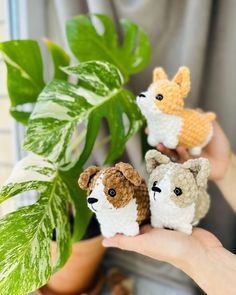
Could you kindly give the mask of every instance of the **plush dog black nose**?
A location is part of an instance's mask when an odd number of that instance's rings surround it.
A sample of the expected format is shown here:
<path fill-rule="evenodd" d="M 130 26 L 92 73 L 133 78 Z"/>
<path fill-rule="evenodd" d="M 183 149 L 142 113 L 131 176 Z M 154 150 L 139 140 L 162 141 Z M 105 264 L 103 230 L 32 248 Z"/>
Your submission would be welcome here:
<path fill-rule="evenodd" d="M 87 201 L 89 204 L 93 204 L 99 201 L 97 200 L 99 199 L 94 198 L 90 197 L 92 198 L 88 198 Z"/>
<path fill-rule="evenodd" d="M 141 93 L 137 96 L 141 97 L 145 97 L 147 96 L 143 93 Z"/>
<path fill-rule="evenodd" d="M 155 186 L 153 186 L 152 189 L 152 191 L 160 193 L 161 191 L 161 189 L 159 187 Z"/>

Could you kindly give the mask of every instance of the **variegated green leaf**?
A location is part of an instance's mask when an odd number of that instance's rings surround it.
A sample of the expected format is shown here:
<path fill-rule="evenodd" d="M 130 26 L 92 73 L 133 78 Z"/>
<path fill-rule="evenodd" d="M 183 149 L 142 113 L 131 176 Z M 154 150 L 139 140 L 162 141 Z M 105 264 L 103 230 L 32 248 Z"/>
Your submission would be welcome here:
<path fill-rule="evenodd" d="M 29 103 L 33 103 L 36 101 L 39 94 L 44 87 L 42 59 L 39 47 L 36 41 L 30 40 L 13 40 L 1 43 L 0 44 L 0 51 L 7 66 L 7 75 L 8 91 L 11 102 L 11 113 L 14 118 L 22 123 L 27 124 L 28 119 L 30 112 L 23 111 L 19 108 L 23 105 Z"/>
<path fill-rule="evenodd" d="M 87 132 L 85 145 L 80 157 L 77 167 L 81 168 L 89 156 L 93 148 L 100 125 L 102 119 L 105 118 L 108 123 L 110 135 L 110 148 L 105 162 L 112 161 L 122 154 L 127 140 L 138 131 L 142 124 L 142 117 L 136 104 L 133 95 L 128 91 L 122 88 L 123 79 L 118 69 L 114 66 L 106 62 L 94 61 L 89 61 L 72 67 L 68 67 L 64 69 L 68 74 L 76 75 L 79 79 L 79 87 L 65 82 L 56 80 L 50 83 L 44 90 L 39 97 L 34 110 L 30 118 L 26 137 L 24 143 L 24 148 L 44 156 L 48 157 L 53 161 L 57 161 L 61 160 L 68 145 L 73 132 L 77 125 L 82 122 L 87 122 Z M 126 123 L 124 120 L 124 114 L 128 119 Z"/>
<path fill-rule="evenodd" d="M 150 55 L 150 46 L 148 38 L 144 31 L 139 26 L 128 20 L 124 19 L 119 22 L 123 30 L 124 35 L 122 44 L 119 47 L 118 42 L 117 34 L 113 23 L 107 15 L 96 14 L 91 16 L 81 15 L 67 21 L 66 28 L 67 37 L 70 48 L 79 61 L 98 60 L 110 62 L 118 68 L 127 82 L 130 75 L 139 72 L 146 66 L 149 61 Z M 102 33 L 99 33 L 94 26 L 92 20 L 94 16 L 100 21 L 100 30 L 102 28 Z"/>
<path fill-rule="evenodd" d="M 53 161 L 61 161 L 72 134 L 78 123 L 82 122 L 86 117 L 91 105 L 80 95 L 77 87 L 64 81 L 54 80 L 48 84 L 39 97 L 32 114 L 31 114 L 27 130 L 27 134 L 24 143 L 24 148 L 49 158 Z"/>
<path fill-rule="evenodd" d="M 18 162 L 10 177 L 5 185 L 0 189 L 0 203 L 20 193 L 33 190 L 37 191 L 39 195 L 39 199 L 35 204 L 21 208 L 14 212 L 7 215 L 0 219 L 0 291 L 1 295 L 23 295 L 45 284 L 49 279 L 52 273 L 64 264 L 69 256 L 71 251 L 71 240 L 70 227 L 68 215 L 68 205 L 71 200 L 70 194 L 67 186 L 57 168 L 49 161 L 39 156 L 31 155 Z M 56 230 L 57 247 L 58 251 L 57 258 L 54 266 L 51 266 L 51 248 L 50 246 L 53 230 Z"/>
<path fill-rule="evenodd" d="M 118 69 L 111 64 L 105 62 L 95 61 L 87 61 L 89 62 L 85 62 L 72 66 L 63 68 L 63 71 L 70 75 L 74 75 L 79 78 L 79 85 L 87 89 L 100 96 L 105 96 L 110 94 L 113 89 L 119 89 L 124 82 L 122 77 Z M 95 103 L 99 103 L 96 100 Z"/>
<path fill-rule="evenodd" d="M 59 68 L 63 66 L 68 66 L 70 62 L 70 58 L 68 54 L 66 53 L 64 49 L 54 42 L 48 39 L 45 39 L 45 42 L 52 57 L 54 68 L 54 78 L 56 79 L 67 80 L 67 75 Z"/>
<path fill-rule="evenodd" d="M 27 125 L 30 114 L 30 109 L 28 105 L 29 111 L 22 110 L 22 106 L 36 101 L 39 94 L 45 85 L 43 78 L 43 67 L 40 49 L 36 41 L 32 40 L 12 40 L 10 41 L 0 43 L 0 51 L 7 66 L 8 95 L 11 101 L 11 106 L 10 113 L 16 120 L 26 125 Z M 59 68 L 62 66 L 69 66 L 70 58 L 66 52 L 58 45 L 50 40 L 46 40 L 47 46 L 51 54 L 54 67 L 54 78 L 59 79 L 66 80 L 68 75 Z"/>

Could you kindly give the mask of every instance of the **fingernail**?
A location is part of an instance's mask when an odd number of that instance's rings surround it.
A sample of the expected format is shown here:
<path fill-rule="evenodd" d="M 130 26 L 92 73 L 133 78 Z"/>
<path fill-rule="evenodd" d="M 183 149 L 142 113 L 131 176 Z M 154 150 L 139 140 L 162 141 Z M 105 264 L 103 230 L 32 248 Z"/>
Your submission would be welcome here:
<path fill-rule="evenodd" d="M 112 245 L 112 244 L 111 240 L 107 239 L 105 239 L 102 241 L 102 245 L 105 247 L 111 247 Z"/>

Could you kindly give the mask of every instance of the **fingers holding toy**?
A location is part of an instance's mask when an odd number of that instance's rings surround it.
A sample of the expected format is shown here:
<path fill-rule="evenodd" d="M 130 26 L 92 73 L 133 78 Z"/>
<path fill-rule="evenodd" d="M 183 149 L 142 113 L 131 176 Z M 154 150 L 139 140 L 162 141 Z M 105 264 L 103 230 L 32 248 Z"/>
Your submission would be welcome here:
<path fill-rule="evenodd" d="M 173 264 L 173 261 L 178 259 L 178 257 L 186 255 L 185 250 L 183 246 L 188 236 L 180 232 L 157 228 L 153 228 L 150 226 L 146 226 L 140 230 L 141 234 L 135 237 L 129 237 L 122 235 L 117 235 L 111 238 L 107 238 L 103 240 L 103 247 L 114 247 L 119 248 L 123 250 L 133 251 L 150 257 L 158 260 L 163 261 L 169 262 Z M 183 244 L 180 247 L 179 243 Z"/>
<path fill-rule="evenodd" d="M 133 251 L 150 257 L 158 260 L 167 262 L 183 269 L 196 254 L 204 256 L 207 250 L 222 246 L 219 240 L 211 233 L 199 228 L 195 228 L 190 236 L 178 231 L 173 231 L 165 229 L 153 228 L 150 226 L 145 226 L 140 229 L 141 235 L 134 237 L 129 237 L 122 235 L 117 235 L 111 238 L 102 240 L 105 247 L 114 247 L 129 251 Z"/>
<path fill-rule="evenodd" d="M 213 126 L 214 134 L 212 139 L 209 143 L 203 150 L 201 156 L 209 159 L 211 166 L 211 172 L 208 178 L 214 181 L 215 181 L 219 180 L 223 178 L 228 168 L 231 161 L 232 152 L 231 149 L 229 141 L 223 130 L 220 125 L 217 121 L 212 122 Z"/>
<path fill-rule="evenodd" d="M 182 163 L 182 162 L 199 157 L 205 157 L 209 160 L 211 167 L 211 171 L 208 179 L 215 181 L 223 178 L 230 163 L 231 156 L 232 154 L 229 142 L 223 130 L 218 122 L 212 122 L 213 130 L 213 135 L 212 139 L 208 144 L 202 151 L 202 153 L 198 156 L 192 156 L 189 152 L 189 150 L 181 146 L 177 146 L 175 150 L 169 149 L 162 144 L 157 144 L 157 149 L 164 154 L 170 157 L 174 161 Z"/>
<path fill-rule="evenodd" d="M 194 158 L 194 157 L 190 155 L 187 149 L 181 146 L 177 146 L 175 150 L 169 149 L 162 144 L 158 144 L 157 147 L 158 150 L 162 153 L 166 155 L 174 161 L 177 162 L 183 162 L 189 160 L 190 158 Z"/>

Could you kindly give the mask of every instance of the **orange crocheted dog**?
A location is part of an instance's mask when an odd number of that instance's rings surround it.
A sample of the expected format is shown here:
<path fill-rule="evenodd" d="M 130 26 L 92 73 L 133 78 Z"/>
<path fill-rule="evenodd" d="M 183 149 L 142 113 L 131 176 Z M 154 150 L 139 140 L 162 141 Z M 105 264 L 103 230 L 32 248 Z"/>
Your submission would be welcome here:
<path fill-rule="evenodd" d="M 192 109 L 184 108 L 184 99 L 190 91 L 190 73 L 188 67 L 180 67 L 174 78 L 170 81 L 162 68 L 156 68 L 153 73 L 153 82 L 148 89 L 148 91 L 140 93 L 137 98 L 137 103 L 142 113 L 146 118 L 149 131 L 148 141 L 151 146 L 155 146 L 160 143 L 171 149 L 175 149 L 178 144 L 188 149 L 192 155 L 199 155 L 203 147 L 206 146 L 211 139 L 213 135 L 212 121 L 215 119 L 215 114 L 211 112 L 205 113 L 200 113 Z"/>

